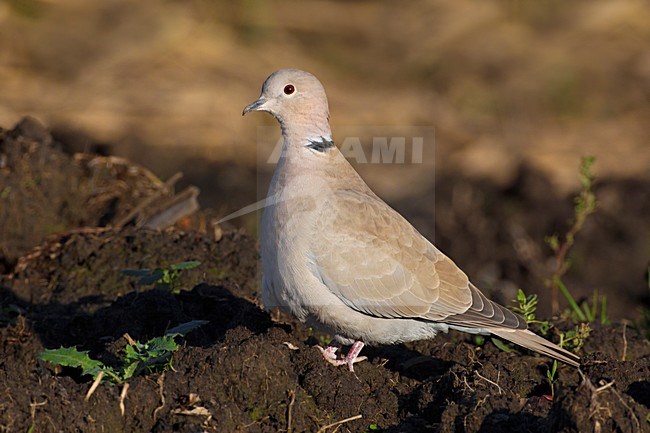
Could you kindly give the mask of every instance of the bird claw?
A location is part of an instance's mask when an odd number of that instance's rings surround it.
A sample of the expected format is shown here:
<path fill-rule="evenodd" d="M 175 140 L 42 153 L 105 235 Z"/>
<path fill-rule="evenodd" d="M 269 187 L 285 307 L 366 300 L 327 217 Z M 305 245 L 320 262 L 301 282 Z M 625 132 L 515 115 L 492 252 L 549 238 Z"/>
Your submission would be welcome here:
<path fill-rule="evenodd" d="M 340 348 L 333 346 L 328 346 L 326 349 L 320 346 L 316 346 L 319 350 L 326 361 L 335 366 L 347 365 L 350 372 L 354 372 L 353 364 L 366 360 L 367 360 L 367 356 L 358 356 L 364 344 L 360 341 L 356 341 L 351 348 L 345 358 L 339 359 L 336 353 Z"/>
<path fill-rule="evenodd" d="M 316 346 L 316 347 L 321 353 L 323 357 L 327 360 L 336 360 L 337 358 L 336 352 L 340 349 L 339 348 L 334 346 L 329 346 L 326 348 L 324 348 L 320 346 Z"/>

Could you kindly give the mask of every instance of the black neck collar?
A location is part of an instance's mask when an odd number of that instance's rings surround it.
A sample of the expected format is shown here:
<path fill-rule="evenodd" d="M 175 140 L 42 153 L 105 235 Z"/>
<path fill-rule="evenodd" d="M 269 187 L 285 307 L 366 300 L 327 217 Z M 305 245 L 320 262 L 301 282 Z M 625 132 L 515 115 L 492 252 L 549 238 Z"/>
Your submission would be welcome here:
<path fill-rule="evenodd" d="M 319 152 L 323 152 L 330 148 L 334 147 L 335 145 L 332 139 L 320 136 L 320 137 L 312 139 L 308 139 L 307 142 L 306 147 Z"/>

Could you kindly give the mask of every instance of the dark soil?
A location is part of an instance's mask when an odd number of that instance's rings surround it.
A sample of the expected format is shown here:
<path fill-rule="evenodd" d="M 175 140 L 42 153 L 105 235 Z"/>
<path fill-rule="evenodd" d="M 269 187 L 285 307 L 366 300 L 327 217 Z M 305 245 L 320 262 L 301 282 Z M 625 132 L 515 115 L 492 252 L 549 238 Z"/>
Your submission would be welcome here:
<path fill-rule="evenodd" d="M 128 226 L 119 231 L 103 228 L 124 215 L 155 190 L 158 181 L 127 165 L 108 167 L 103 159 L 91 164 L 97 171 L 88 171 L 89 156 L 72 158 L 63 153 L 39 124 L 27 121 L 0 136 L 0 257 L 4 267 L 0 288 L 0 431 L 69 432 L 277 432 L 346 432 L 623 432 L 650 431 L 650 345 L 638 327 L 620 323 L 605 326 L 595 325 L 582 351 L 582 371 L 561 365 L 554 397 L 545 374 L 551 362 L 526 352 L 502 352 L 488 340 L 479 346 L 466 334 L 454 333 L 411 344 L 363 349 L 370 361 L 357 364 L 355 374 L 325 363 L 314 346 L 321 336 L 289 318 L 272 318 L 260 308 L 257 241 L 238 230 L 207 234 L 200 229 L 200 218 L 157 233 Z M 125 385 L 101 384 L 85 402 L 92 381 L 73 370 L 58 368 L 36 358 L 43 349 L 73 345 L 110 364 L 126 343 L 125 334 L 140 342 L 163 334 L 167 328 L 198 318 L 210 322 L 187 335 L 173 358 L 173 370 L 131 378 L 120 413 L 120 397 Z M 135 284 L 137 279 L 123 275 L 121 270 L 163 267 L 192 259 L 203 264 L 182 274 L 180 294 Z M 558 319 L 557 328 L 570 329 L 573 324 Z"/>

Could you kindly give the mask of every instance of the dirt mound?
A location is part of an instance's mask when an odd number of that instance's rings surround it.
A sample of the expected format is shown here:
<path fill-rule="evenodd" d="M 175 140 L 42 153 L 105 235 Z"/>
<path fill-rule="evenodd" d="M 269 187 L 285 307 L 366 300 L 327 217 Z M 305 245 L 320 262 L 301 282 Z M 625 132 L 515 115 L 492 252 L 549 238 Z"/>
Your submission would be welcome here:
<path fill-rule="evenodd" d="M 173 186 L 178 176 L 165 183 L 145 168 L 118 157 L 107 157 L 77 153 L 72 158 L 61 150 L 61 145 L 55 141 L 45 127 L 32 117 L 25 117 L 10 131 L 0 131 L 0 258 L 0 271 L 9 270 L 18 258 L 40 243 L 47 234 L 85 227 L 121 227 L 131 223 L 137 226 L 157 225 L 164 228 L 169 217 L 165 212 L 180 200 L 175 200 Z M 191 208 L 198 190 L 190 186 L 184 192 Z M 181 213 L 189 208 L 180 206 Z"/>
<path fill-rule="evenodd" d="M 25 185 L 43 193 L 23 206 L 3 206 L 3 220 L 33 224 L 35 245 L 17 237 L 10 248 L 3 245 L 4 263 L 11 269 L 1 277 L 0 294 L 0 425 L 7 431 L 55 431 L 254 432 L 373 431 L 396 432 L 518 432 L 649 431 L 650 345 L 637 328 L 619 324 L 594 327 L 582 350 L 584 378 L 577 370 L 561 365 L 553 398 L 546 375 L 550 360 L 523 353 L 506 353 L 487 341 L 479 345 L 465 334 L 451 333 L 432 340 L 387 347 L 370 347 L 364 350 L 370 361 L 356 365 L 356 374 L 326 364 L 314 347 L 323 337 L 291 319 L 274 320 L 258 306 L 258 254 L 255 240 L 240 231 L 227 231 L 217 236 L 177 227 L 158 232 L 129 226 L 116 230 L 95 227 L 101 209 L 76 203 L 88 177 L 80 167 L 50 144 L 21 144 L 22 148 L 5 161 L 2 170 L 9 170 L 13 194 Z M 205 320 L 209 323 L 188 334 L 172 360 L 173 370 L 130 378 L 129 386 L 101 384 L 86 402 L 91 381 L 74 370 L 57 368 L 37 358 L 44 349 L 74 345 L 110 365 L 116 362 L 129 338 L 144 341 L 189 320 Z M 177 293 L 137 284 L 137 279 L 123 274 L 121 270 L 162 268 L 191 259 L 202 264 L 181 274 Z M 25 179 L 44 179 L 38 168 L 56 166 L 64 175 L 44 182 L 26 183 Z M 39 221 L 62 221 L 61 232 L 41 240 L 45 231 Z M 13 131 L 13 143 L 37 143 L 24 132 Z M 27 205 L 54 206 L 38 215 Z M 573 324 L 557 321 L 558 328 L 568 330 Z M 16 170 L 21 163 L 30 170 Z"/>

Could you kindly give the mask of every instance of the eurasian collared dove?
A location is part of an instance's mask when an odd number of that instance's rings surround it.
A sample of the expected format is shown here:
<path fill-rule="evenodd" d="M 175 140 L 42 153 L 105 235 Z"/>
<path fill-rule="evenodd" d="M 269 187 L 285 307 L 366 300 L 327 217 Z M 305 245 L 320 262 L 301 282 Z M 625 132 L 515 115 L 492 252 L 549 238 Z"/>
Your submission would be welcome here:
<path fill-rule="evenodd" d="M 352 372 L 354 363 L 365 358 L 358 356 L 364 344 L 389 344 L 431 338 L 439 332 L 454 329 L 475 334 L 491 334 L 574 366 L 580 366 L 577 356 L 529 331 L 523 318 L 486 298 L 469 280 L 463 271 L 424 237 L 404 218 L 373 193 L 333 143 L 329 123 L 329 108 L 324 88 L 316 77 L 301 70 L 285 69 L 271 74 L 263 84 L 261 97 L 243 109 L 243 114 L 253 111 L 265 111 L 273 115 L 280 124 L 283 137 L 282 153 L 271 182 L 261 223 L 262 297 L 266 309 L 278 307 L 311 324 L 318 325 L 334 335 L 340 343 L 353 345 L 344 359 L 337 359 L 334 345 L 321 350 L 325 359 L 336 365 L 347 365 Z"/>

